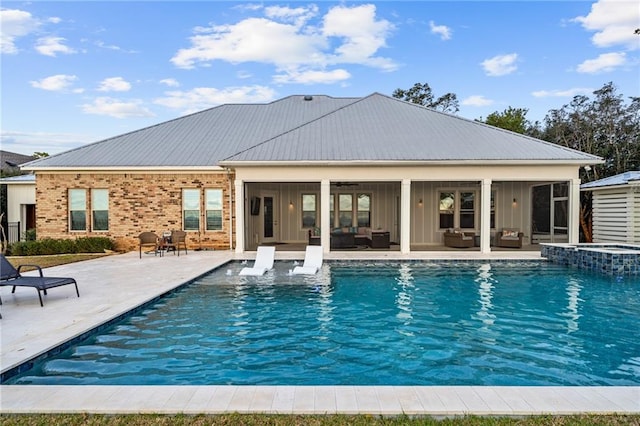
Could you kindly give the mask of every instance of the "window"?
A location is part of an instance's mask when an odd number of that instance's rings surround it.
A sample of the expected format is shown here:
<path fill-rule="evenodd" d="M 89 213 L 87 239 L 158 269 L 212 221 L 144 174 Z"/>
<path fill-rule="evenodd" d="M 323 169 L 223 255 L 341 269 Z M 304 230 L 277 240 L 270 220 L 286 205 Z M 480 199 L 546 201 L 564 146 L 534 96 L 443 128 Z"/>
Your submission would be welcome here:
<path fill-rule="evenodd" d="M 444 229 L 445 228 L 454 228 L 455 199 L 455 192 L 439 192 L 439 227 Z"/>
<path fill-rule="evenodd" d="M 340 227 L 349 227 L 353 226 L 353 194 L 339 194 L 339 223 Z"/>
<path fill-rule="evenodd" d="M 69 189 L 69 199 L 70 231 L 84 231 L 87 229 L 86 210 L 86 189 Z"/>
<path fill-rule="evenodd" d="M 451 191 L 443 191 L 439 192 L 439 228 L 443 229 L 452 228 L 475 229 L 476 202 L 475 204 L 476 195 L 476 191 L 460 190 L 453 190 Z M 491 206 L 491 220 L 494 225 L 495 219 L 495 205 L 492 197 Z"/>
<path fill-rule="evenodd" d="M 495 191 L 491 191 L 490 210 L 490 228 L 495 229 L 496 225 L 495 226 L 496 220 L 496 204 L 495 199 L 496 195 Z"/>
<path fill-rule="evenodd" d="M 475 192 L 460 192 L 460 221 L 459 228 L 475 228 Z"/>
<path fill-rule="evenodd" d="M 312 228 L 316 226 L 317 209 L 316 194 L 302 194 L 302 228 Z"/>
<path fill-rule="evenodd" d="M 223 194 L 221 189 L 205 189 L 205 198 L 206 230 L 222 230 L 222 226 Z"/>
<path fill-rule="evenodd" d="M 357 225 L 360 227 L 371 227 L 371 198 L 370 194 L 359 194 L 357 204 Z"/>
<path fill-rule="evenodd" d="M 183 230 L 199 230 L 200 204 L 200 190 L 196 189 L 183 189 Z"/>
<path fill-rule="evenodd" d="M 109 227 L 108 213 L 109 209 L 109 195 L 107 189 L 95 189 L 91 191 L 92 199 L 92 231 L 107 231 Z"/>
<path fill-rule="evenodd" d="M 334 227 L 335 225 L 335 194 L 331 194 L 329 199 L 330 203 L 330 227 Z"/>

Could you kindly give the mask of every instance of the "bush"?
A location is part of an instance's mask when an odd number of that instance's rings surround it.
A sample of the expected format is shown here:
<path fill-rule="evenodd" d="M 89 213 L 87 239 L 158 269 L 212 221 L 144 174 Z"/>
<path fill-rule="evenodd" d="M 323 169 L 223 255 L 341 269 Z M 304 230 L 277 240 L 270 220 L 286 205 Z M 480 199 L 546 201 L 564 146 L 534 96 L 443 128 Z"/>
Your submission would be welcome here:
<path fill-rule="evenodd" d="M 73 240 L 71 239 L 58 239 L 46 238 L 34 241 L 23 241 L 14 243 L 10 245 L 8 250 L 10 255 L 17 256 L 51 255 L 58 254 L 89 253 L 101 253 L 105 250 L 113 250 L 114 245 L 112 241 L 105 237 L 84 237 Z"/>

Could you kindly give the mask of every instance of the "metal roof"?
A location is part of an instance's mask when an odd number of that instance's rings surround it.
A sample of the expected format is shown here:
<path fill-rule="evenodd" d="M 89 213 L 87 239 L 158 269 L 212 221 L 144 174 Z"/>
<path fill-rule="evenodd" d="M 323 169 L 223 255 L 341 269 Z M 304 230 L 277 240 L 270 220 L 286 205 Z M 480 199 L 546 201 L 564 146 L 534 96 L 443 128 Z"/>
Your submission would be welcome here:
<path fill-rule="evenodd" d="M 596 163 L 602 160 L 598 157 L 452 115 L 447 114 L 380 94 L 375 93 L 363 98 L 336 98 L 325 96 L 290 96 L 268 104 L 254 104 L 224 105 L 102 141 L 29 163 L 29 168 L 84 167 L 199 167 L 226 165 L 238 165 L 243 162 L 313 161 L 392 161 L 460 161 L 477 160 L 516 161 L 521 160 Z"/>
<path fill-rule="evenodd" d="M 591 189 L 624 185 L 635 183 L 640 180 L 640 171 L 630 171 L 598 180 L 586 183 L 581 185 L 581 189 Z"/>
<path fill-rule="evenodd" d="M 31 174 L 26 174 L 22 175 L 18 175 L 4 178 L 0 179 L 0 184 L 36 184 L 36 179 L 35 175 Z"/>
<path fill-rule="evenodd" d="M 217 166 L 219 161 L 234 154 L 328 113 L 346 104 L 356 101 L 359 98 L 335 98 L 327 96 L 313 96 L 311 101 L 304 101 L 305 96 L 290 96 L 267 104 L 226 104 L 118 136 L 83 146 L 69 151 L 31 162 L 27 165 L 34 168 L 65 167 L 198 167 Z"/>

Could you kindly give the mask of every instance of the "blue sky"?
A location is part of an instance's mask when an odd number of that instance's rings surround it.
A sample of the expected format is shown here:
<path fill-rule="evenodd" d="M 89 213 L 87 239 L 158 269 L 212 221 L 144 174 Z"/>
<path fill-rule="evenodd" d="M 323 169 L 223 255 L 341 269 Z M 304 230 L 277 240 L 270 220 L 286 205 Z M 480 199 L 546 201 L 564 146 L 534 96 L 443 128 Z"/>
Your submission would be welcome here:
<path fill-rule="evenodd" d="M 461 117 L 476 119 L 510 107 L 529 109 L 528 120 L 542 120 L 547 112 L 569 103 L 575 95 L 591 93 L 611 81 L 625 97 L 640 96 L 640 36 L 633 33 L 640 25 L 640 7 L 636 0 L 599 0 L 595 1 L 462 1 L 306 2 L 138 1 L 39 1 L 1 2 L 1 149 L 26 154 L 37 152 L 56 153 L 226 103 L 265 103 L 293 94 L 324 94 L 332 96 L 365 96 L 374 92 L 391 95 L 396 88 L 408 89 L 416 83 L 428 83 L 437 97 L 451 91 L 458 96 Z"/>

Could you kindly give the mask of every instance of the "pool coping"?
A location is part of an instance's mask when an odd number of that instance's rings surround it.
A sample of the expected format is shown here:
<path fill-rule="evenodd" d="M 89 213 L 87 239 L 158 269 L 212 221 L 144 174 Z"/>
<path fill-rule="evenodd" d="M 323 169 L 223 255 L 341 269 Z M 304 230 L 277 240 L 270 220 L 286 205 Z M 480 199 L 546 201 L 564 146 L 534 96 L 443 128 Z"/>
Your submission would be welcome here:
<path fill-rule="evenodd" d="M 447 386 L 113 386 L 0 385 L 0 413 L 191 413 L 217 413 L 357 414 L 394 415 L 401 414 L 443 416 L 476 414 L 481 415 L 512 416 L 550 414 L 640 414 L 640 386 L 618 387 L 599 387 Z M 44 309 L 40 307 L 35 294 L 23 289 L 12 296 L 8 287 L 0 288 L 3 300 L 0 363 L 3 372 L 146 302 L 234 259 L 252 259 L 255 253 L 239 255 L 229 251 L 191 252 L 186 256 L 145 257 L 139 260 L 137 252 L 118 255 L 46 269 L 46 275 L 73 276 L 79 281 L 81 298 L 65 290 L 53 291 L 46 297 Z M 376 253 L 336 252 L 328 255 L 327 259 L 352 260 L 448 260 L 541 259 L 538 252 L 498 252 L 489 254 L 467 253 L 462 256 L 454 252 L 426 252 L 407 255 L 385 252 Z M 277 252 L 276 260 L 302 259 L 304 252 Z M 134 284 L 124 283 L 122 277 L 135 277 Z"/>

